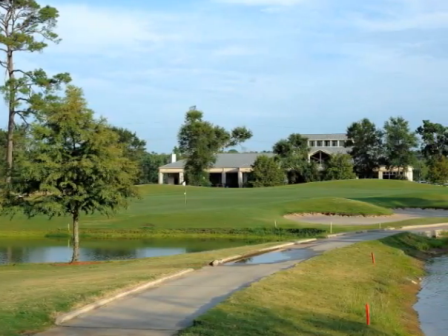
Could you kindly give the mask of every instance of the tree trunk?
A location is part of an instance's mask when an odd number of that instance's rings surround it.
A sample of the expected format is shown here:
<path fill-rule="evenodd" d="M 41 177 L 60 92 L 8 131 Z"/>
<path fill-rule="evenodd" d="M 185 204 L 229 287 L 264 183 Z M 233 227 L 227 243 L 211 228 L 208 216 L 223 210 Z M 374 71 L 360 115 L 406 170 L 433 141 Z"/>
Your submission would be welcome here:
<path fill-rule="evenodd" d="M 73 219 L 72 226 L 72 235 L 73 251 L 71 263 L 76 262 L 79 260 L 79 212 L 77 211 L 73 214 L 72 219 Z"/>
<path fill-rule="evenodd" d="M 10 82 L 9 87 L 9 98 L 8 111 L 9 109 L 8 118 L 8 129 L 6 155 L 7 166 L 8 170 L 7 175 L 7 183 L 11 182 L 12 171 L 13 167 L 13 155 L 14 145 L 15 115 L 15 83 L 13 82 L 14 78 L 14 71 L 13 54 L 11 50 L 8 50 L 7 55 L 7 66 L 8 78 Z"/>

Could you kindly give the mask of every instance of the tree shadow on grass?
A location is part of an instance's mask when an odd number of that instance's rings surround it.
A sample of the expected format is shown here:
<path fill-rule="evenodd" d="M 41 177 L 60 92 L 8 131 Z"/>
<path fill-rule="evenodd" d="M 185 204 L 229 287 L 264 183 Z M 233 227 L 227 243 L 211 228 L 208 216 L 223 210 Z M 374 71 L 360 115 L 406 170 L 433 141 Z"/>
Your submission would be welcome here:
<path fill-rule="evenodd" d="M 306 336 L 340 336 L 344 335 L 357 336 L 393 336 L 397 334 L 381 331 L 375 326 L 369 326 L 357 319 L 357 321 L 330 315 L 317 314 L 305 311 L 296 310 L 297 314 L 297 319 L 289 317 L 282 316 L 282 314 L 265 308 L 256 308 L 250 307 L 247 312 L 240 311 L 233 313 L 227 313 L 218 307 L 209 313 L 195 321 L 192 327 L 180 332 L 177 336 L 279 336 L 291 336 L 295 335 Z"/>

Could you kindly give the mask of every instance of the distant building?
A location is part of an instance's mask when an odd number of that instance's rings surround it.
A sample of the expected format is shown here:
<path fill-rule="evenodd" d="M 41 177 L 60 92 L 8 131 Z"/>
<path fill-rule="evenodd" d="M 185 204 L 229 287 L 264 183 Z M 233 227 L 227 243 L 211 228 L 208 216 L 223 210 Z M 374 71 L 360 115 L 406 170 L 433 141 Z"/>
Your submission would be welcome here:
<path fill-rule="evenodd" d="M 249 175 L 252 171 L 252 166 L 258 156 L 264 155 L 274 157 L 274 153 L 225 153 L 217 155 L 217 159 L 213 167 L 207 170 L 210 176 L 210 182 L 214 185 L 218 186 L 237 187 L 243 187 L 248 180 Z M 324 169 L 325 164 L 333 154 L 347 154 L 350 149 L 344 147 L 347 140 L 346 134 L 303 134 L 302 136 L 308 138 L 308 144 L 310 149 L 309 158 L 318 164 L 319 169 Z M 170 163 L 159 168 L 159 184 L 170 184 L 181 185 L 184 181 L 184 168 L 185 160 L 176 161 L 176 155 L 172 154 Z M 377 171 L 379 179 L 388 179 L 393 178 L 398 173 L 398 169 L 388 170 L 385 166 L 381 166 Z M 405 172 L 406 179 L 413 181 L 413 167 L 408 167 Z"/>

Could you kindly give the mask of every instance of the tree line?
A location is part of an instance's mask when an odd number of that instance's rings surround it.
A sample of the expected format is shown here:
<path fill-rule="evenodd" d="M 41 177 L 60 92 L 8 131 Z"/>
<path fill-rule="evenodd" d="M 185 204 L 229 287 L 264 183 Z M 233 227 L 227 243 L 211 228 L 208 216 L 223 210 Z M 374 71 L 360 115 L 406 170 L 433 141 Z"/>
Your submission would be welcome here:
<path fill-rule="evenodd" d="M 301 134 L 294 133 L 274 144 L 271 152 L 275 156 L 260 155 L 254 164 L 248 185 L 254 187 L 270 186 L 328 180 L 335 180 L 359 178 L 377 178 L 380 167 L 384 167 L 390 172 L 395 172 L 393 178 L 405 180 L 408 167 L 412 167 L 419 180 L 428 179 L 431 183 L 444 184 L 448 181 L 448 127 L 426 120 L 415 130 L 411 129 L 407 120 L 401 117 L 390 117 L 380 129 L 373 122 L 366 118 L 353 123 L 347 127 L 346 134 L 347 140 L 344 145 L 347 149 L 347 154 L 332 155 L 321 167 L 309 157 L 310 151 L 309 140 Z M 180 127 L 178 152 L 186 158 L 185 175 L 186 182 L 193 185 L 207 185 L 209 180 L 206 171 L 215 164 L 217 155 L 227 148 L 240 144 L 252 137 L 252 131 L 242 126 L 229 131 L 203 120 L 203 112 L 194 109 L 187 112 L 184 124 Z"/>
<path fill-rule="evenodd" d="M 379 167 L 384 167 L 389 171 L 395 171 L 394 179 L 405 179 L 407 167 L 413 167 L 415 176 L 420 181 L 425 180 L 437 184 L 446 184 L 448 180 L 448 128 L 440 124 L 425 120 L 415 131 L 411 130 L 408 121 L 400 117 L 392 117 L 384 123 L 384 128 L 379 128 L 367 118 L 353 123 L 346 130 L 346 142 L 347 154 L 333 154 L 320 170 L 313 160 L 308 160 L 310 149 L 308 145 L 308 139 L 298 134 L 291 134 L 287 139 L 281 140 L 273 146 L 274 157 L 260 156 L 253 165 L 254 171 L 250 185 L 257 187 L 327 180 L 338 180 L 358 178 L 377 178 Z"/>

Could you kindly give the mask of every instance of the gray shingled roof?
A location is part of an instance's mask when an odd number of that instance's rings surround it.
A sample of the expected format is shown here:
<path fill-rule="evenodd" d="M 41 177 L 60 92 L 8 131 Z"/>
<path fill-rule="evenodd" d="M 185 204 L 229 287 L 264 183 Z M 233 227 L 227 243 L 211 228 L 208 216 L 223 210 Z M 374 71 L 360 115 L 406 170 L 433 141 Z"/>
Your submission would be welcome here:
<path fill-rule="evenodd" d="M 317 152 L 320 151 L 322 151 L 329 154 L 329 155 L 340 154 L 347 154 L 349 150 L 349 148 L 341 147 L 311 147 L 310 150 L 310 154 L 312 155 Z"/>
<path fill-rule="evenodd" d="M 325 140 L 347 140 L 346 134 L 339 133 L 341 134 L 302 134 L 303 137 L 308 138 L 308 140 Z"/>
<path fill-rule="evenodd" d="M 250 168 L 253 164 L 258 156 L 265 155 L 273 158 L 274 154 L 272 153 L 225 153 L 223 154 L 218 154 L 216 162 L 212 168 Z M 183 168 L 186 160 L 179 160 L 179 161 L 165 165 L 159 168 L 168 169 L 176 169 Z"/>

